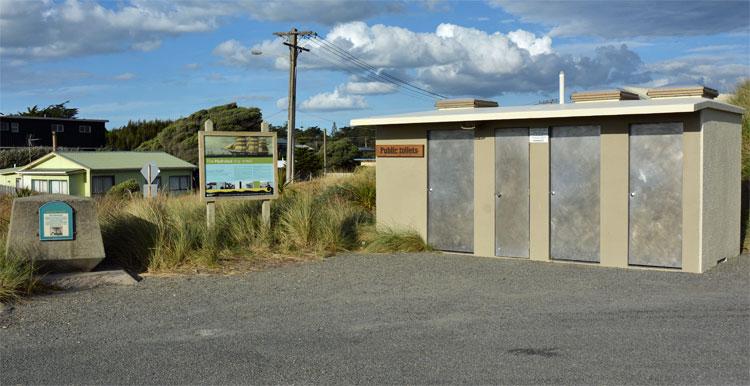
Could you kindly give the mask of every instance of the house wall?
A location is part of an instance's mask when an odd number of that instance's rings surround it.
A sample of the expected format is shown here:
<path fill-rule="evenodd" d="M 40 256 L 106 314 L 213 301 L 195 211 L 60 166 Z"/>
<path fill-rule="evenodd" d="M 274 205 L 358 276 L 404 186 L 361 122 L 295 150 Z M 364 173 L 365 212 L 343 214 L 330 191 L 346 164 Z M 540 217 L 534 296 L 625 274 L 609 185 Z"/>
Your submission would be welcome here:
<path fill-rule="evenodd" d="M 699 113 L 684 114 L 671 114 L 519 120 L 477 123 L 475 131 L 475 206 L 474 227 L 475 231 L 474 250 L 476 255 L 493 256 L 495 239 L 494 220 L 495 213 L 494 170 L 494 129 L 499 128 L 527 127 L 532 128 L 572 125 L 601 125 L 600 204 L 600 246 L 602 266 L 628 267 L 629 213 L 629 126 L 634 123 L 682 122 L 684 127 L 683 140 L 683 271 L 701 272 L 700 230 L 701 212 L 701 135 Z M 377 158 L 377 220 L 379 225 L 416 229 L 426 240 L 427 236 L 427 165 L 428 149 L 425 145 L 425 158 Z M 549 259 L 549 143 L 530 143 L 530 259 L 544 261 Z M 458 129 L 458 124 L 414 124 L 377 127 L 377 144 L 426 144 L 427 130 Z"/>
<path fill-rule="evenodd" d="M 63 124 L 63 132 L 56 133 L 58 147 L 79 148 L 100 148 L 106 146 L 106 131 L 105 122 L 99 122 L 47 119 L 37 119 L 9 116 L 2 116 L 0 120 L 1 124 L 17 123 L 19 130 L 15 133 L 10 130 L 0 129 L 0 148 L 19 147 L 28 147 L 28 135 L 37 140 L 33 142 L 33 146 L 52 146 L 52 124 Z M 79 125 L 91 126 L 91 133 L 79 133 Z"/>
<path fill-rule="evenodd" d="M 738 145 L 741 141 L 741 116 L 713 110 L 702 110 L 701 117 L 703 140 L 703 151 L 702 174 L 703 178 L 702 201 L 702 271 L 716 265 L 718 260 L 738 255 L 740 251 L 741 159 L 741 149 Z"/>
<path fill-rule="evenodd" d="M 115 181 L 115 185 L 131 179 L 135 179 L 141 187 L 146 183 L 145 179 L 139 170 L 101 170 L 91 169 L 91 175 L 89 178 L 89 182 L 93 181 L 93 177 L 100 176 L 114 176 Z M 176 169 L 162 170 L 159 176 L 161 180 L 159 184 L 159 192 L 169 192 L 169 176 L 188 176 L 192 178 L 192 169 L 185 168 L 187 169 Z M 192 183 L 191 185 L 191 192 L 192 190 Z"/>
<path fill-rule="evenodd" d="M 65 158 L 58 156 L 52 156 L 52 157 L 38 164 L 34 165 L 33 169 L 85 169 L 85 167 L 79 164 Z"/>

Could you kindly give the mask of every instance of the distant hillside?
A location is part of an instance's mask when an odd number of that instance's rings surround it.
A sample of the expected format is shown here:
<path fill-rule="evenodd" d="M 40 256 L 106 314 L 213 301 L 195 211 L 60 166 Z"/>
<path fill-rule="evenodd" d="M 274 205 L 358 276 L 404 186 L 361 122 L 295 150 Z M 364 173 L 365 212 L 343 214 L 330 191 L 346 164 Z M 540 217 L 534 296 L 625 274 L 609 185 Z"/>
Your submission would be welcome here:
<path fill-rule="evenodd" d="M 162 150 L 194 164 L 198 164 L 197 136 L 205 120 L 210 118 L 214 123 L 215 130 L 228 131 L 259 131 L 262 118 L 260 109 L 253 107 L 240 107 L 235 103 L 228 104 L 198 111 L 185 118 L 178 119 L 160 130 L 153 138 L 149 139 L 137 146 L 134 150 Z"/>

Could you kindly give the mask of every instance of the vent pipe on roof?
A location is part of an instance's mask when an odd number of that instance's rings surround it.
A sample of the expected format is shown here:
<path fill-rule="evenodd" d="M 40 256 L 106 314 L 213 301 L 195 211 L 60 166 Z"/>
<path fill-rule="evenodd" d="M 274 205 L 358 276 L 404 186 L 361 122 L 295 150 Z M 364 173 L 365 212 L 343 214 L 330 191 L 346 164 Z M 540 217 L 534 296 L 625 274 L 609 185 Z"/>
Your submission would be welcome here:
<path fill-rule="evenodd" d="M 565 102 L 565 92 L 564 88 L 565 86 L 564 71 L 561 70 L 559 73 L 559 104 L 564 104 Z"/>

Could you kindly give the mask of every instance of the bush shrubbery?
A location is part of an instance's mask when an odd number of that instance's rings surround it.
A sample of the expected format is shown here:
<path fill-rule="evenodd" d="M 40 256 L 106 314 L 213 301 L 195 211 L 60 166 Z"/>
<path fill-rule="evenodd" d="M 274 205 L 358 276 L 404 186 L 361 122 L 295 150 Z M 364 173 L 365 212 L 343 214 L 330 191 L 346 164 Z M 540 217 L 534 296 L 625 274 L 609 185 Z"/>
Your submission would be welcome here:
<path fill-rule="evenodd" d="M 134 179 L 129 179 L 113 186 L 107 193 L 106 195 L 112 197 L 120 198 L 124 198 L 131 197 L 135 193 L 140 192 L 140 186 L 138 182 Z"/>

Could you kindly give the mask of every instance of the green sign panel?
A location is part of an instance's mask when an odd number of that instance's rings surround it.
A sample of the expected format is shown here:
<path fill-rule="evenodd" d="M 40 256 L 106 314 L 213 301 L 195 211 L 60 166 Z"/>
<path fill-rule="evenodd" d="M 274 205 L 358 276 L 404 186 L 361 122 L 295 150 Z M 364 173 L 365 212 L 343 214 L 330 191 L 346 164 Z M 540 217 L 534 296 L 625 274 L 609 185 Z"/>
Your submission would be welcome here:
<path fill-rule="evenodd" d="M 42 205 L 39 209 L 39 237 L 41 241 L 74 240 L 74 215 L 73 208 L 67 203 L 60 201 L 50 201 Z"/>
<path fill-rule="evenodd" d="M 245 133 L 206 132 L 202 138 L 203 142 L 202 176 L 204 185 L 202 190 L 205 199 L 230 198 L 245 198 L 270 199 L 275 198 L 277 182 L 275 158 L 275 136 L 271 133 L 254 133 L 250 136 Z"/>

